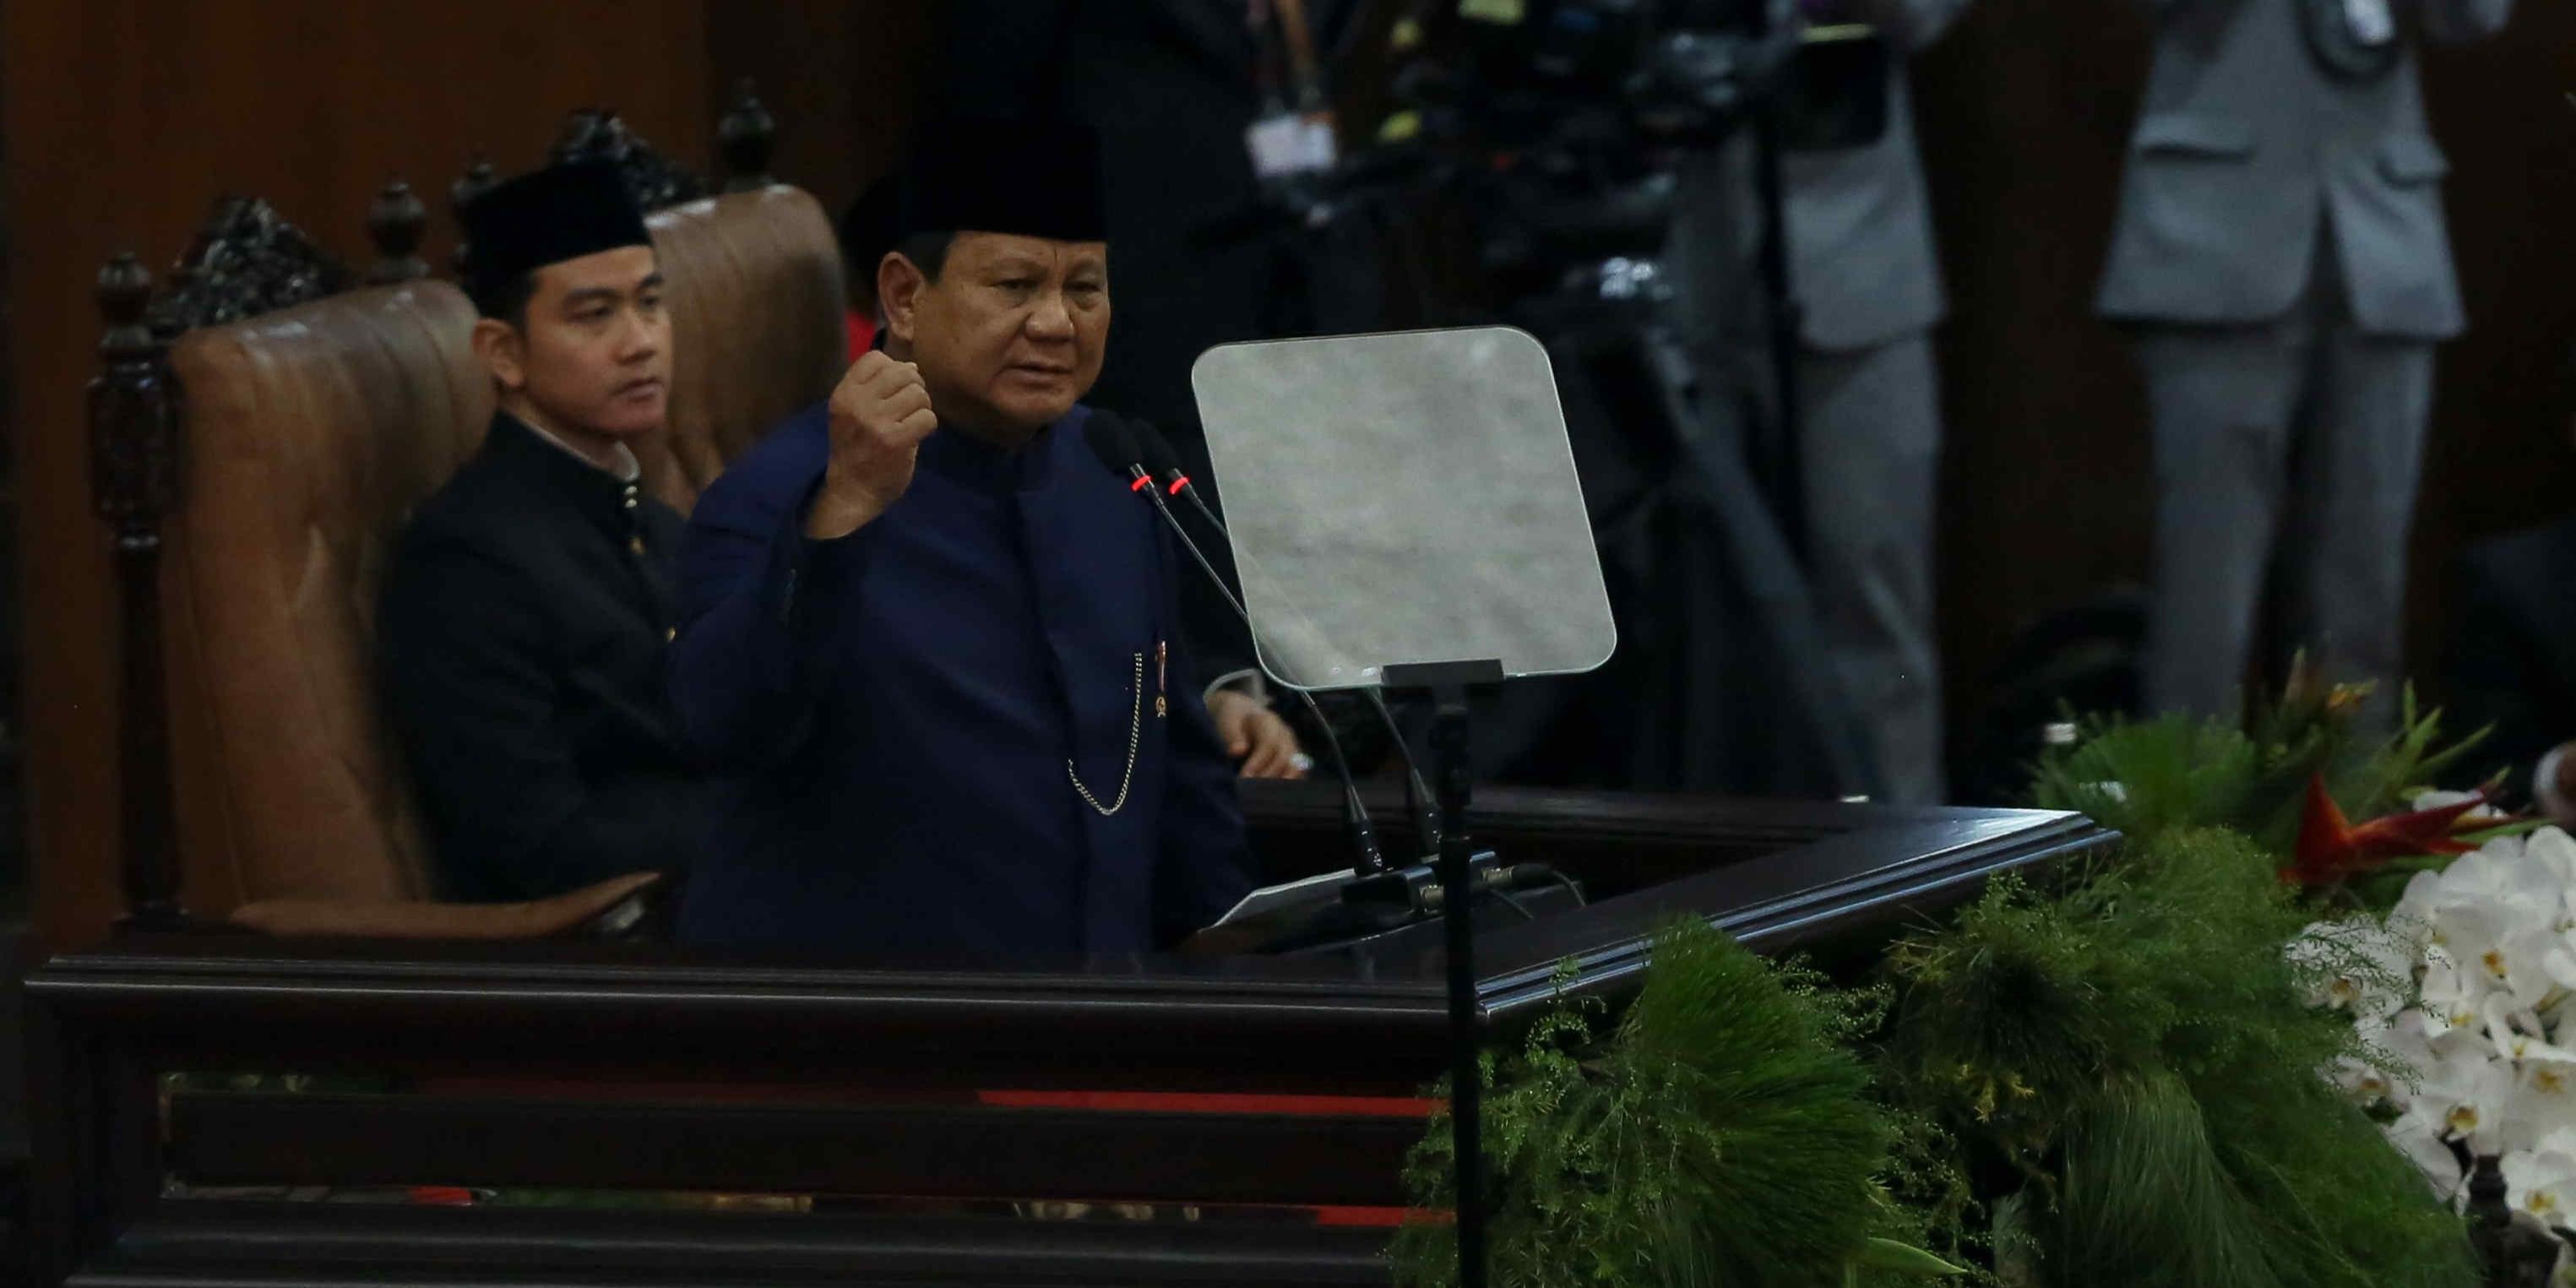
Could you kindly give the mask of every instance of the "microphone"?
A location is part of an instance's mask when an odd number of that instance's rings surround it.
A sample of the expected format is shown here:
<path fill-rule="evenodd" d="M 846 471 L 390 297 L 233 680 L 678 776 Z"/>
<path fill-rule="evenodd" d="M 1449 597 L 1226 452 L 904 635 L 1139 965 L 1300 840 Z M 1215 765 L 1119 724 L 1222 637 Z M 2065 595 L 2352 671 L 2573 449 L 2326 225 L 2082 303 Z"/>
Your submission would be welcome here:
<path fill-rule="evenodd" d="M 1414 827 L 1419 856 L 1427 858 L 1440 852 L 1440 826 L 1431 804 L 1434 798 L 1380 689 L 1372 684 L 1363 689 L 1391 737 L 1405 769 L 1405 807 Z M 1167 441 L 1149 422 L 1137 421 L 1128 432 L 1139 449 L 1150 474 L 1167 494 L 1186 499 L 1205 523 L 1222 536 L 1231 537 L 1225 524 L 1208 506 Z M 1218 575 L 1209 567 L 1212 579 Z"/>
<path fill-rule="evenodd" d="M 1201 568 L 1229 608 L 1250 628 L 1249 617 L 1205 556 L 1171 512 L 1147 467 L 1138 434 L 1122 418 L 1095 412 L 1085 418 L 1085 442 L 1110 469 L 1131 479 L 1131 490 L 1145 494 L 1170 530 Z M 1295 690 L 1323 731 L 1329 762 L 1342 789 L 1346 833 L 1359 860 L 1357 871 L 1369 875 L 1389 870 L 1338 740 L 1309 694 Z"/>

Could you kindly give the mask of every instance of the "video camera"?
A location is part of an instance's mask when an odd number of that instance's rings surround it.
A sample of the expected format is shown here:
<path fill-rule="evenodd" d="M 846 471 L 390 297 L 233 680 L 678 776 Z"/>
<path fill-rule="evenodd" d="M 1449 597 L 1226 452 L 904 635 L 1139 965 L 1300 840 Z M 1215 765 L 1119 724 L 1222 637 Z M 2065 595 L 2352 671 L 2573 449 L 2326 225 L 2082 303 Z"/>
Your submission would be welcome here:
<path fill-rule="evenodd" d="M 1810 26 L 1795 0 L 1415 0 L 1389 36 L 1391 113 L 1373 138 L 1347 150 L 1330 167 L 1267 178 L 1267 206 L 1294 222 L 1318 228 L 1372 203 L 1402 206 L 1429 192 L 1470 204 L 1490 217 L 1487 267 L 1507 274 L 1524 267 L 1546 279 L 1565 266 L 1655 253 L 1676 197 L 1675 168 L 1685 155 L 1717 149 L 1760 111 L 1786 149 L 1846 146 L 1876 138 L 1886 124 L 1884 47 L 1865 25 Z"/>
<path fill-rule="evenodd" d="M 1708 146 L 1721 141 L 1737 126 L 1748 102 L 1767 88 L 1795 52 L 1798 26 L 1791 0 L 1424 0 L 1396 33 L 1399 54 L 1416 53 L 1396 78 L 1396 98 L 1420 114 L 1425 138 L 1478 138 L 1497 145 L 1576 147 L 1595 154 L 1605 147 Z"/>

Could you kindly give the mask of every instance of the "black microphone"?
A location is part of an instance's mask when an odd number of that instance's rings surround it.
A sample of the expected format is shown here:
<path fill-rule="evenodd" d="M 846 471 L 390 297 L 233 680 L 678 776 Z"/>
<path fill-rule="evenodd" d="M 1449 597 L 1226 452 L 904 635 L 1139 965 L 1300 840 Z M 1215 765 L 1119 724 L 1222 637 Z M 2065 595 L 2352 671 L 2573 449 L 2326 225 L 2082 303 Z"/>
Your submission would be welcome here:
<path fill-rule="evenodd" d="M 1377 686 L 1364 686 L 1364 691 L 1391 737 L 1405 768 L 1405 807 L 1414 827 L 1420 857 L 1437 856 L 1440 845 L 1439 821 L 1431 806 L 1433 798 L 1397 722 Z M 1220 535 L 1231 537 L 1226 526 L 1206 503 L 1169 444 L 1149 422 L 1137 421 L 1128 431 L 1152 477 L 1167 494 L 1185 498 L 1205 522 Z M 1218 575 L 1210 568 L 1210 577 Z"/>
<path fill-rule="evenodd" d="M 1238 618 L 1250 629 L 1249 617 L 1205 556 L 1170 511 L 1144 462 L 1139 435 L 1121 418 L 1095 412 L 1085 418 L 1084 437 L 1096 455 L 1115 472 L 1131 478 L 1131 490 L 1142 492 Z M 1356 871 L 1368 875 L 1389 870 L 1340 745 L 1309 694 L 1296 690 L 1323 731 L 1329 762 L 1342 788 L 1346 831 L 1359 860 Z"/>

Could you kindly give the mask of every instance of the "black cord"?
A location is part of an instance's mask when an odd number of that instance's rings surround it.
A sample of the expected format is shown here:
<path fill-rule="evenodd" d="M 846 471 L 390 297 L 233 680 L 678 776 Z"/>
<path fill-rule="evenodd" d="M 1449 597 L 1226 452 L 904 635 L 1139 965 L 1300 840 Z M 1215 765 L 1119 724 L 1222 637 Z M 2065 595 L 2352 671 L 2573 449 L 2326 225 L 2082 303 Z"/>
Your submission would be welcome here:
<path fill-rule="evenodd" d="M 1317 724 L 1343 791 L 1346 818 L 1360 855 L 1359 868 L 1374 871 L 1386 868 L 1366 807 L 1359 795 L 1342 748 L 1327 719 L 1310 694 L 1291 687 Z M 1157 489 L 1149 485 L 1142 490 L 1170 530 L 1208 578 L 1230 609 L 1249 627 L 1249 616 L 1202 550 L 1189 535 L 1163 501 Z M 1140 473 L 1141 477 L 1150 484 L 1150 476 Z"/>
<path fill-rule="evenodd" d="M 1573 898 L 1578 907 L 1588 906 L 1588 900 L 1579 884 L 1566 875 L 1548 866 L 1542 869 L 1546 877 L 1556 883 L 1562 885 Z"/>
<path fill-rule="evenodd" d="M 1404 769 L 1403 786 L 1406 812 L 1416 831 L 1417 860 L 1431 858 L 1439 853 L 1440 836 L 1437 822 L 1427 807 L 1432 798 L 1402 731 L 1379 686 L 1365 686 L 1363 692 L 1389 734 Z M 1227 528 L 1187 479 L 1177 475 L 1176 489 L 1207 525 L 1221 535 L 1229 535 Z M 1251 619 L 1202 554 L 1199 562 L 1249 630 Z M 1313 700 L 1299 691 L 1328 741 L 1335 738 L 1328 722 Z M 1199 554 L 1193 543 L 1192 554 Z"/>
<path fill-rule="evenodd" d="M 1492 887 L 1487 891 L 1522 917 L 1524 921 L 1534 921 L 1538 919 L 1537 914 L 1508 892 L 1498 887 Z"/>

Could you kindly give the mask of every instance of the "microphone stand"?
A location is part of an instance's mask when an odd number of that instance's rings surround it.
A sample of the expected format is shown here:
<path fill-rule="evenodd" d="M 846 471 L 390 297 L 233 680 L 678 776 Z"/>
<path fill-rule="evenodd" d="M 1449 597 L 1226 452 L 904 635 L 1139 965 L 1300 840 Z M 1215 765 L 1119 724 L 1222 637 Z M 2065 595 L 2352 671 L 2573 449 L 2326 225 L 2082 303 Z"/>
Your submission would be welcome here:
<path fill-rule="evenodd" d="M 1414 826 L 1418 859 L 1427 860 L 1439 855 L 1442 831 L 1439 818 L 1432 808 L 1432 792 L 1418 769 L 1416 760 L 1379 686 L 1367 686 L 1362 690 L 1389 733 L 1405 770 L 1403 788 L 1406 811 Z M 1188 501 L 1203 521 L 1220 535 L 1230 537 L 1228 528 L 1206 503 L 1193 482 L 1176 466 L 1165 466 L 1165 486 Z M 1326 737 L 1332 737 L 1327 725 Z M 1248 614 L 1244 615 L 1249 630 Z"/>
<path fill-rule="evenodd" d="M 1360 859 L 1358 870 L 1365 875 L 1381 874 L 1390 870 L 1378 843 L 1365 806 L 1361 800 L 1339 741 L 1309 693 L 1292 688 L 1313 716 L 1323 735 L 1329 759 L 1343 790 L 1346 830 Z M 1125 467 L 1171 531 L 1210 580 L 1228 607 L 1251 629 L 1248 614 L 1198 545 L 1193 541 L 1166 504 L 1150 473 L 1139 463 L 1130 463 Z"/>

